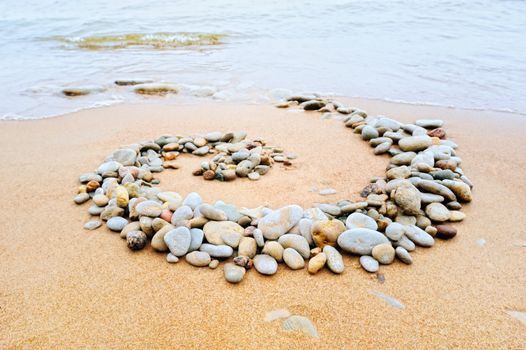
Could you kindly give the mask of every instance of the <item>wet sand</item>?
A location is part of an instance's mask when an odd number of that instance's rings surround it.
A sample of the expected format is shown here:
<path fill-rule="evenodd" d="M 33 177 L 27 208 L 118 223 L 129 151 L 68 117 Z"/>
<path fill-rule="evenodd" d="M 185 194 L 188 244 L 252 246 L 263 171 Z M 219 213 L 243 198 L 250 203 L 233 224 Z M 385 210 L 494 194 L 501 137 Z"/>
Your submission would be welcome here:
<path fill-rule="evenodd" d="M 0 123 L 2 201 L 0 207 L 0 349 L 145 348 L 251 348 L 319 348 L 440 349 L 444 348 L 519 349 L 526 348 L 526 325 L 506 313 L 510 310 L 526 312 L 526 234 L 523 227 L 526 217 L 523 204 L 526 188 L 523 172 L 526 167 L 526 117 L 501 113 L 468 111 L 350 99 L 349 104 L 366 110 L 371 114 L 382 114 L 404 121 L 426 118 L 444 118 L 449 138 L 458 143 L 464 171 L 475 184 L 473 202 L 463 208 L 468 218 L 456 226 L 460 232 L 453 241 L 438 241 L 432 249 L 417 248 L 412 267 L 398 263 L 380 267 L 385 283 L 360 268 L 357 257 L 345 257 L 346 271 L 338 276 L 325 269 L 313 277 L 305 271 L 290 271 L 281 265 L 276 276 L 264 277 L 250 270 L 240 285 L 230 285 L 223 278 L 222 265 L 216 270 L 193 268 L 183 261 L 174 265 L 166 263 L 165 256 L 150 249 L 132 253 L 118 235 L 103 228 L 96 231 L 83 231 L 82 224 L 88 220 L 87 205 L 77 206 L 71 201 L 76 193 L 78 175 L 96 168 L 106 155 L 119 146 L 167 134 L 246 130 L 250 137 L 260 137 L 299 156 L 290 170 L 277 165 L 257 183 L 239 179 L 231 183 L 207 182 L 190 174 L 201 161 L 194 157 L 180 158 L 181 169 L 166 171 L 161 175 L 161 188 L 185 194 L 196 190 L 208 201 L 221 200 L 248 207 L 266 204 L 275 207 L 293 203 L 306 206 L 356 197 L 371 176 L 383 175 L 389 157 L 372 155 L 374 150 L 336 120 L 322 120 L 319 114 L 279 110 L 271 106 L 255 106 L 208 103 L 193 106 L 125 105 L 85 111 L 47 120 Z M 265 322 L 266 312 L 282 308 L 311 319 L 318 331 L 319 339 L 281 330 L 281 321 Z M 406 308 L 398 310 L 370 293 L 375 290 L 398 299 Z M 331 196 L 321 196 L 312 190 L 333 187 L 339 192 Z"/>

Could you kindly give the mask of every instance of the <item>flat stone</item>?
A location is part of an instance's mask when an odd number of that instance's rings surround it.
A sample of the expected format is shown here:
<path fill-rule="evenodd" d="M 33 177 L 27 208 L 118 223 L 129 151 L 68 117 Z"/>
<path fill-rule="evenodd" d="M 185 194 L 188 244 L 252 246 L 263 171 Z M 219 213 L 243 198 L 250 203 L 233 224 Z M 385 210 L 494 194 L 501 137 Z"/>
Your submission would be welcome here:
<path fill-rule="evenodd" d="M 202 200 L 201 196 L 198 193 L 194 192 L 190 192 L 183 201 L 182 205 L 184 205 L 188 206 L 193 210 L 202 204 Z"/>
<path fill-rule="evenodd" d="M 364 214 L 360 213 L 352 213 L 347 217 L 345 226 L 350 230 L 350 229 L 361 228 L 366 228 L 372 230 L 377 230 L 378 228 L 376 221 L 372 218 Z"/>
<path fill-rule="evenodd" d="M 116 216 L 118 217 L 113 217 L 108 220 L 106 224 L 109 229 L 115 232 L 119 232 L 128 224 L 128 220 L 122 217 Z"/>
<path fill-rule="evenodd" d="M 235 284 L 241 282 L 244 276 L 246 271 L 245 268 L 232 263 L 226 263 L 224 266 L 224 274 L 225 280 L 231 283 Z"/>
<path fill-rule="evenodd" d="M 101 226 L 102 224 L 103 223 L 99 220 L 90 220 L 84 224 L 83 228 L 87 230 L 95 230 Z"/>
<path fill-rule="evenodd" d="M 131 166 L 135 164 L 137 158 L 137 154 L 135 150 L 131 149 L 119 149 L 115 151 L 114 151 L 112 155 L 113 160 L 114 160 L 123 165 L 124 166 Z"/>
<path fill-rule="evenodd" d="M 178 257 L 185 255 L 188 251 L 191 241 L 191 234 L 189 229 L 185 227 L 179 227 L 172 230 L 165 234 L 164 238 L 164 242 L 172 254 Z"/>
<path fill-rule="evenodd" d="M 74 197 L 74 202 L 79 205 L 84 203 L 88 201 L 90 198 L 89 194 L 87 193 L 80 193 Z"/>
<path fill-rule="evenodd" d="M 423 230 L 418 227 L 413 225 L 408 225 L 410 226 L 406 226 L 406 228 L 405 235 L 412 241 L 416 244 L 423 247 L 430 247 L 434 245 L 434 241 L 433 237 Z"/>
<path fill-rule="evenodd" d="M 337 249 L 331 246 L 326 245 L 323 249 L 323 253 L 325 253 L 327 260 L 327 265 L 330 270 L 334 273 L 339 274 L 343 273 L 345 268 L 342 255 L 339 253 Z"/>
<path fill-rule="evenodd" d="M 236 240 L 239 245 L 239 241 L 244 233 L 244 229 L 238 224 L 234 222 L 228 221 L 210 221 L 205 224 L 203 229 L 205 237 L 208 243 L 219 245 L 225 244 L 224 237 L 227 237 L 227 239 L 232 245 L 236 245 L 235 242 Z"/>
<path fill-rule="evenodd" d="M 192 228 L 191 230 L 190 228 L 191 238 L 191 242 L 188 251 L 191 252 L 197 250 L 198 250 L 202 243 L 203 242 L 204 234 L 203 230 L 202 230 L 198 228 Z"/>
<path fill-rule="evenodd" d="M 220 221 L 224 221 L 228 219 L 227 215 L 222 211 L 208 204 L 203 204 L 198 207 L 199 212 L 205 217 L 210 220 Z"/>
<path fill-rule="evenodd" d="M 428 204 L 425 210 L 427 216 L 432 220 L 438 222 L 443 222 L 449 220 L 451 215 L 449 209 L 448 211 L 447 207 L 440 203 L 430 203 L 432 204 Z"/>
<path fill-rule="evenodd" d="M 362 255 L 359 260 L 360 264 L 367 272 L 374 273 L 378 271 L 379 269 L 379 263 L 373 257 L 366 255 Z"/>
<path fill-rule="evenodd" d="M 415 152 L 419 151 L 424 150 L 432 145 L 432 140 L 430 136 L 424 135 L 417 136 L 403 137 L 398 143 L 401 150 L 407 152 L 413 151 Z"/>
<path fill-rule="evenodd" d="M 278 239 L 278 243 L 282 245 L 284 249 L 288 248 L 292 248 L 296 250 L 304 259 L 308 259 L 310 255 L 310 249 L 309 245 L 307 241 L 303 236 L 295 234 L 285 234 Z"/>
<path fill-rule="evenodd" d="M 200 251 L 207 252 L 211 257 L 216 258 L 227 258 L 233 255 L 233 248 L 227 245 L 212 245 L 214 244 L 203 243 L 200 248 Z"/>
<path fill-rule="evenodd" d="M 385 230 L 385 233 L 388 238 L 394 241 L 398 241 L 401 238 L 405 231 L 405 227 L 402 224 L 394 222 L 394 223 L 389 224 Z"/>
<path fill-rule="evenodd" d="M 187 254 L 186 254 L 185 258 L 188 263 L 194 266 L 199 267 L 204 267 L 209 265 L 211 261 L 211 258 L 209 254 L 205 252 L 201 251 L 194 251 Z"/>
<path fill-rule="evenodd" d="M 261 274 L 266 275 L 272 275 L 276 273 L 277 272 L 277 268 L 278 266 L 276 260 L 272 257 L 268 255 L 262 254 L 258 255 L 256 255 L 253 261 L 255 269 Z"/>
<path fill-rule="evenodd" d="M 404 248 L 400 246 L 395 249 L 396 257 L 401 261 L 404 263 L 409 265 L 413 263 L 413 260 L 409 252 Z"/>
<path fill-rule="evenodd" d="M 364 228 L 356 228 L 344 232 L 340 235 L 337 242 L 340 247 L 344 250 L 348 252 L 360 255 L 368 255 L 372 253 L 373 247 L 379 244 L 385 243 L 389 242 L 386 236 L 379 232 L 372 230 Z"/>
<path fill-rule="evenodd" d="M 135 208 L 135 209 L 138 214 L 138 215 L 152 217 L 159 217 L 163 209 L 160 203 L 157 202 L 152 200 L 148 200 L 146 201 L 140 202 Z"/>
<path fill-rule="evenodd" d="M 297 205 L 290 205 L 274 211 L 273 211 L 259 220 L 258 227 L 262 232 L 264 237 L 267 239 L 277 239 L 287 232 L 299 222 L 303 215 L 303 209 Z"/>
<path fill-rule="evenodd" d="M 283 253 L 283 260 L 287 266 L 293 270 L 301 269 L 305 266 L 305 262 L 301 255 L 294 249 L 292 248 L 286 248 Z"/>
<path fill-rule="evenodd" d="M 435 119 L 418 119 L 420 120 L 416 120 L 415 124 L 420 127 L 431 129 L 439 128 L 443 126 L 444 123 L 443 120 Z"/>

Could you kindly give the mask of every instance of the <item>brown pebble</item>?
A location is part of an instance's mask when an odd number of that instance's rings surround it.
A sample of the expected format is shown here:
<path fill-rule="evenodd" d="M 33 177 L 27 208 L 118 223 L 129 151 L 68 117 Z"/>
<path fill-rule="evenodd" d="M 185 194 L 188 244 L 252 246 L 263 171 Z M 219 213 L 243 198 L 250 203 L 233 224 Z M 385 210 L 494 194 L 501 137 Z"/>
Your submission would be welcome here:
<path fill-rule="evenodd" d="M 436 137 L 440 139 L 444 139 L 446 137 L 446 133 L 444 129 L 442 128 L 435 128 L 437 129 L 429 130 L 427 133 L 428 136 L 432 137 Z"/>
<path fill-rule="evenodd" d="M 247 226 L 251 224 L 252 220 L 250 217 L 246 216 L 242 216 L 238 221 L 238 224 L 243 227 Z"/>
<path fill-rule="evenodd" d="M 89 181 L 86 185 L 86 188 L 87 192 L 92 192 L 99 188 L 100 186 L 99 182 L 92 180 L 93 181 Z"/>
<path fill-rule="evenodd" d="M 203 173 L 203 176 L 206 181 L 207 180 L 214 180 L 215 178 L 215 172 L 211 170 L 208 170 Z"/>
<path fill-rule="evenodd" d="M 436 167 L 444 170 L 451 169 L 449 170 L 455 171 L 457 166 L 457 164 L 455 161 L 449 160 L 440 160 L 435 163 L 435 165 Z"/>
<path fill-rule="evenodd" d="M 194 171 L 193 170 L 192 175 L 197 176 L 202 176 L 204 172 L 204 170 L 202 169 L 198 169 Z"/>
<path fill-rule="evenodd" d="M 447 225 L 438 225 L 436 226 L 437 232 L 437 237 L 443 239 L 450 239 L 456 236 L 458 230 L 451 226 Z"/>

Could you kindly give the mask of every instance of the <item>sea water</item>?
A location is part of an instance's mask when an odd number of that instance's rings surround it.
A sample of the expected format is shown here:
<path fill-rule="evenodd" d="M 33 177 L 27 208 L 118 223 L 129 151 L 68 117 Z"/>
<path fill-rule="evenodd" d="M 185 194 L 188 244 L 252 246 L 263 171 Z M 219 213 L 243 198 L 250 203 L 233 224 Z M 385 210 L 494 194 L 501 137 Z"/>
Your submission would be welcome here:
<path fill-rule="evenodd" d="M 94 0 L 86 1 L 42 0 L 1 0 L 0 5 L 0 119 L 38 118 L 61 114 L 79 109 L 125 102 L 183 103 L 206 98 L 231 101 L 262 102 L 275 100 L 288 92 L 314 91 L 331 94 L 466 108 L 502 110 L 526 113 L 526 1 L 498 0 L 446 1 L 442 0 L 278 1 L 205 0 L 201 1 Z M 114 85 L 115 79 L 143 79 L 174 84 L 182 91 L 178 94 L 161 98 L 147 98 L 134 93 L 133 88 Z M 61 90 L 71 87 L 89 88 L 93 93 L 80 97 L 65 97 Z"/>

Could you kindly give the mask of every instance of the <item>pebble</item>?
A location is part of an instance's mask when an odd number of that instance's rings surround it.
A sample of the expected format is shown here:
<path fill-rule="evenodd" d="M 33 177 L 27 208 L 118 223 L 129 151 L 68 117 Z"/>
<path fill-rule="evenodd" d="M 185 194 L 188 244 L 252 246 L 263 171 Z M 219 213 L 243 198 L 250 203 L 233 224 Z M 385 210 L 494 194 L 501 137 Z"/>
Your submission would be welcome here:
<path fill-rule="evenodd" d="M 165 226 L 155 233 L 156 234 L 152 237 L 151 244 L 152 248 L 156 250 L 161 252 L 165 252 L 169 250 L 165 242 L 164 241 L 164 236 L 169 232 L 175 228 L 173 225 L 170 224 Z"/>
<path fill-rule="evenodd" d="M 319 192 L 319 194 L 324 196 L 328 195 L 332 195 L 337 193 L 337 191 L 335 189 L 331 188 L 327 188 L 325 189 L 321 189 Z"/>
<path fill-rule="evenodd" d="M 368 125 L 367 125 L 362 129 L 361 133 L 362 139 L 366 141 L 373 139 L 378 137 L 379 135 L 378 131 L 373 127 Z"/>
<path fill-rule="evenodd" d="M 208 204 L 203 204 L 198 207 L 199 212 L 205 217 L 210 220 L 220 221 L 224 221 L 228 219 L 226 214 L 223 211 L 219 210 Z"/>
<path fill-rule="evenodd" d="M 108 220 L 106 224 L 109 229 L 115 232 L 119 232 L 128 224 L 128 220 L 122 217 L 113 217 Z"/>
<path fill-rule="evenodd" d="M 251 180 L 256 181 L 260 179 L 260 174 L 257 172 L 252 172 L 248 174 L 248 178 Z"/>
<path fill-rule="evenodd" d="M 190 245 L 188 251 L 191 252 L 197 250 L 198 250 L 202 243 L 203 242 L 204 234 L 203 230 L 202 230 L 198 228 L 192 228 L 191 230 L 190 228 L 191 240 Z"/>
<path fill-rule="evenodd" d="M 87 230 L 95 230 L 101 226 L 102 224 L 103 223 L 99 220 L 90 220 L 84 224 L 83 228 Z"/>
<path fill-rule="evenodd" d="M 190 246 L 191 240 L 191 234 L 189 229 L 185 227 L 179 227 L 172 230 L 165 234 L 164 239 L 165 244 L 173 255 L 180 257 L 187 253 Z"/>
<path fill-rule="evenodd" d="M 385 231 L 386 236 L 390 239 L 394 241 L 398 241 L 401 238 L 405 231 L 405 227 L 401 224 L 396 222 L 388 225 Z"/>
<path fill-rule="evenodd" d="M 409 252 L 404 248 L 400 246 L 395 249 L 396 257 L 404 263 L 409 265 L 413 263 L 412 257 L 411 256 Z"/>
<path fill-rule="evenodd" d="M 224 266 L 224 274 L 225 280 L 231 283 L 235 284 L 241 282 L 246 272 L 245 268 L 232 263 L 226 263 Z"/>
<path fill-rule="evenodd" d="M 210 269 L 214 269 L 218 267 L 219 265 L 219 260 L 215 259 L 213 259 L 208 266 Z"/>
<path fill-rule="evenodd" d="M 416 120 L 415 124 L 418 126 L 425 128 L 432 129 L 439 128 L 443 126 L 443 122 L 442 120 L 434 119 L 435 120 L 429 119 L 418 119 L 420 120 Z"/>
<path fill-rule="evenodd" d="M 84 203 L 88 201 L 90 198 L 89 194 L 87 193 L 80 193 L 74 197 L 74 202 L 79 205 Z"/>
<path fill-rule="evenodd" d="M 198 206 L 202 204 L 202 200 L 201 196 L 197 193 L 196 192 L 192 192 L 188 194 L 184 200 L 183 199 L 182 205 L 190 207 L 193 210 L 197 208 Z"/>
<path fill-rule="evenodd" d="M 108 204 L 109 200 L 107 196 L 103 194 L 98 194 L 94 196 L 93 196 L 92 200 L 97 206 L 102 207 L 106 206 Z"/>
<path fill-rule="evenodd" d="M 151 217 L 154 218 L 160 216 L 161 213 L 163 209 L 160 203 L 157 202 L 152 200 L 148 200 L 146 201 L 140 202 L 140 203 L 136 205 L 135 210 L 137 211 L 138 215 Z"/>
<path fill-rule="evenodd" d="M 291 248 L 286 248 L 283 253 L 283 260 L 287 266 L 293 270 L 301 269 L 305 266 L 305 262 L 304 259 L 295 249 Z"/>
<path fill-rule="evenodd" d="M 432 145 L 432 140 L 430 136 L 425 135 L 421 135 L 417 136 L 403 137 L 398 143 L 401 150 L 405 152 L 415 152 L 419 151 L 424 150 Z"/>
<path fill-rule="evenodd" d="M 281 262 L 283 259 L 283 255 L 284 249 L 282 245 L 275 241 L 267 241 L 264 246 L 262 250 L 262 253 L 270 256 L 274 258 L 276 261 Z"/>
<path fill-rule="evenodd" d="M 423 230 L 418 227 L 413 225 L 410 225 L 406 227 L 405 235 L 412 241 L 416 244 L 423 247 L 430 247 L 434 245 L 434 241 L 433 237 Z"/>
<path fill-rule="evenodd" d="M 183 205 L 178 208 L 175 211 L 172 215 L 171 220 L 172 225 L 176 225 L 180 222 L 184 221 L 189 220 L 193 217 L 194 214 L 192 208 L 186 205 Z"/>
<path fill-rule="evenodd" d="M 185 255 L 185 257 L 186 261 L 190 264 L 197 267 L 204 267 L 209 265 L 211 261 L 211 258 L 209 254 L 205 252 L 201 251 L 193 251 Z"/>
<path fill-rule="evenodd" d="M 344 232 L 340 235 L 337 241 L 339 246 L 344 250 L 348 252 L 360 255 L 367 255 L 371 254 L 374 246 L 384 243 L 388 243 L 388 238 L 379 232 L 365 228 L 356 228 Z"/>
<path fill-rule="evenodd" d="M 390 264 L 394 261 L 395 254 L 395 250 L 391 245 L 390 243 L 385 243 L 377 245 L 372 249 L 372 256 L 380 263 L 385 265 Z"/>
<path fill-rule="evenodd" d="M 132 231 L 127 234 L 126 238 L 127 242 L 127 246 L 132 250 L 140 250 L 144 248 L 146 246 L 147 242 L 147 238 L 146 234 L 141 231 Z"/>
<path fill-rule="evenodd" d="M 308 272 L 311 274 L 315 274 L 322 269 L 325 265 L 327 261 L 327 257 L 325 253 L 321 252 L 309 260 L 308 265 Z"/>
<path fill-rule="evenodd" d="M 121 149 L 114 151 L 112 156 L 113 160 L 123 165 L 124 166 L 131 166 L 135 164 L 137 158 L 137 154 L 135 150 L 131 149 Z"/>
<path fill-rule="evenodd" d="M 372 218 L 364 214 L 354 212 L 356 213 L 353 213 L 347 217 L 345 226 L 350 230 L 350 229 L 361 228 L 366 228 L 372 230 L 377 230 L 378 226 L 375 220 Z"/>
<path fill-rule="evenodd" d="M 328 268 L 334 273 L 339 274 L 343 273 L 345 268 L 342 255 L 341 255 L 337 249 L 331 246 L 326 245 L 323 249 L 323 253 L 326 255 Z"/>
<path fill-rule="evenodd" d="M 437 231 L 436 234 L 437 237 L 443 239 L 450 239 L 456 236 L 458 230 L 451 226 L 447 225 L 437 225 L 436 228 Z"/>
<path fill-rule="evenodd" d="M 199 251 L 207 252 L 211 257 L 216 258 L 227 258 L 233 255 L 233 248 L 227 245 L 216 245 L 205 243 L 203 243 L 199 249 L 201 250 Z"/>
<path fill-rule="evenodd" d="M 360 264 L 367 272 L 374 273 L 378 271 L 379 269 L 379 263 L 373 257 L 366 255 L 362 255 L 359 260 Z"/>
<path fill-rule="evenodd" d="M 310 248 L 308 243 L 304 237 L 300 235 L 294 234 L 285 234 L 278 239 L 278 243 L 282 245 L 284 249 L 288 248 L 292 248 L 298 252 L 304 259 L 308 259 L 310 255 Z"/>
<path fill-rule="evenodd" d="M 274 211 L 273 211 L 259 220 L 258 224 L 258 228 L 262 231 L 263 235 L 266 239 L 277 239 L 287 232 L 299 222 L 303 215 L 303 209 L 297 205 L 290 205 Z"/>
<path fill-rule="evenodd" d="M 171 253 L 169 253 L 166 255 L 166 259 L 168 263 L 177 263 L 179 260 L 179 258 Z"/>
<path fill-rule="evenodd" d="M 258 255 L 256 255 L 253 261 L 255 269 L 261 274 L 266 275 L 272 275 L 276 273 L 277 271 L 277 264 L 276 260 L 272 257 L 268 255 L 262 254 Z"/>
<path fill-rule="evenodd" d="M 257 251 L 257 244 L 255 239 L 251 237 L 242 237 L 238 248 L 238 255 L 241 256 L 246 256 L 250 258 L 252 258 L 256 255 Z"/>
<path fill-rule="evenodd" d="M 449 220 L 451 215 L 449 210 L 442 204 L 437 202 L 433 202 L 435 203 L 428 204 L 425 210 L 426 215 L 433 221 L 442 222 Z"/>
<path fill-rule="evenodd" d="M 342 221 L 335 219 L 331 220 L 315 221 L 312 225 L 310 232 L 313 240 L 318 247 L 322 248 L 326 245 L 330 245 L 334 246 L 340 234 L 346 230 L 345 226 Z"/>
<path fill-rule="evenodd" d="M 339 216 L 341 213 L 342 209 L 336 205 L 326 204 L 324 203 L 319 205 L 319 209 L 320 209 L 325 213 L 329 214 L 333 216 Z"/>
<path fill-rule="evenodd" d="M 229 244 L 237 246 L 235 242 L 238 244 L 245 230 L 238 224 L 234 222 L 228 221 L 210 221 L 205 224 L 203 229 L 205 237 L 208 243 L 217 245 L 221 245 L 226 243 L 224 239 L 225 238 L 231 243 Z"/>
<path fill-rule="evenodd" d="M 419 213 L 421 209 L 421 204 L 420 191 L 413 185 L 410 182 L 404 181 L 397 187 L 391 195 L 394 199 L 395 203 L 399 206 L 404 213 L 412 215 L 415 215 Z"/>
<path fill-rule="evenodd" d="M 252 235 L 256 242 L 258 247 L 262 248 L 265 244 L 264 238 L 261 230 L 259 229 L 255 229 L 252 234 Z"/>

